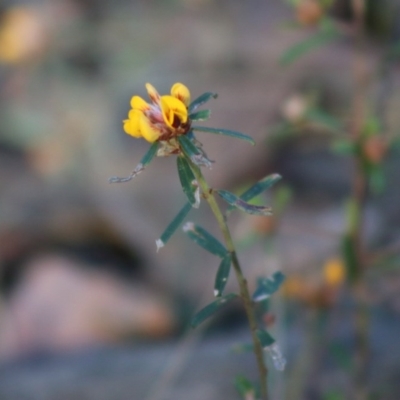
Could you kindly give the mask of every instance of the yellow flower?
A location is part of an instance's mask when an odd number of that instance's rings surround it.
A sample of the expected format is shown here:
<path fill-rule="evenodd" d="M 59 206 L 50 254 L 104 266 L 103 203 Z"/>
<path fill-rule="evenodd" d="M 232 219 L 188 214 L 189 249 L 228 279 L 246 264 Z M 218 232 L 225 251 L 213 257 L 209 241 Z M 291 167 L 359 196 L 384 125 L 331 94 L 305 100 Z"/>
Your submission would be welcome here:
<path fill-rule="evenodd" d="M 340 259 L 334 258 L 328 260 L 325 264 L 323 269 L 324 279 L 329 286 L 336 287 L 340 285 L 345 281 L 346 277 L 345 267 L 344 267 L 343 263 Z"/>
<path fill-rule="evenodd" d="M 190 121 L 188 117 L 188 106 L 190 102 L 190 93 L 187 87 L 181 83 L 176 83 L 172 86 L 170 95 L 166 95 L 160 96 L 157 91 L 151 84 L 147 83 L 146 88 L 151 102 L 150 104 L 138 96 L 133 96 L 130 103 L 132 108 L 129 112 L 128 119 L 123 121 L 123 127 L 125 132 L 130 135 L 137 138 L 143 138 L 151 143 L 158 141 L 168 141 L 176 136 L 185 134 L 189 131 L 190 125 Z"/>

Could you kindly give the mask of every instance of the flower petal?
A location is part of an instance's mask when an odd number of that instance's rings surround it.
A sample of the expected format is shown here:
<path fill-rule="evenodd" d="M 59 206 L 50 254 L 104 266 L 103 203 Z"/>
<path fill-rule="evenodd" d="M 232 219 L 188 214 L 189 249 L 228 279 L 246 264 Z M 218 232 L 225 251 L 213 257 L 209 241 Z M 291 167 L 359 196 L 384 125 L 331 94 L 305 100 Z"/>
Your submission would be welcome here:
<path fill-rule="evenodd" d="M 160 96 L 156 89 L 149 83 L 146 83 L 146 89 L 151 100 L 154 104 L 159 104 L 160 100 Z"/>
<path fill-rule="evenodd" d="M 140 121 L 142 115 L 144 116 L 143 112 L 139 110 L 131 110 L 128 115 L 128 119 L 123 121 L 124 125 L 123 126 L 124 131 L 128 134 L 134 137 L 138 138 L 142 137 L 142 133 L 141 135 L 139 120 Z"/>
<path fill-rule="evenodd" d="M 161 133 L 160 130 L 155 127 L 150 121 L 145 114 L 141 113 L 140 119 L 139 120 L 140 132 L 144 139 L 151 143 L 155 142 L 159 137 Z"/>
<path fill-rule="evenodd" d="M 183 102 L 175 97 L 167 95 L 161 97 L 161 108 L 164 121 L 169 128 L 177 128 L 176 123 L 183 123 L 187 122 L 188 114 L 187 109 Z M 175 117 L 178 118 L 178 121 L 175 120 Z"/>
<path fill-rule="evenodd" d="M 141 110 L 142 111 L 146 110 L 150 108 L 149 104 L 143 99 L 139 96 L 133 96 L 131 99 L 130 104 L 133 109 Z"/>
<path fill-rule="evenodd" d="M 183 84 L 178 82 L 173 85 L 171 89 L 171 95 L 182 101 L 185 105 L 187 108 L 190 103 L 190 92 L 188 88 L 184 85 Z"/>

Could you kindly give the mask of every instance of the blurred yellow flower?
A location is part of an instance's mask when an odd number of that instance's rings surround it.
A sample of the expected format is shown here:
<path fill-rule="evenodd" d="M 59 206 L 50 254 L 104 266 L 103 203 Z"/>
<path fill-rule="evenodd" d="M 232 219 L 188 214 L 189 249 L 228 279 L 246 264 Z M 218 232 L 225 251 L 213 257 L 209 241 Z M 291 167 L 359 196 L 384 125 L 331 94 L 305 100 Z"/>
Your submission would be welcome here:
<path fill-rule="evenodd" d="M 0 23 L 0 62 L 13 64 L 26 61 L 39 54 L 43 51 L 46 44 L 46 29 L 37 12 L 27 7 L 14 7 L 5 12 Z"/>
<path fill-rule="evenodd" d="M 130 135 L 137 138 L 143 138 L 151 143 L 158 141 L 167 141 L 179 135 L 186 134 L 190 127 L 190 121 L 188 117 L 188 106 L 190 102 L 190 93 L 187 87 L 181 83 L 176 83 L 172 86 L 170 95 L 166 95 L 160 96 L 157 91 L 151 84 L 147 83 L 146 88 L 151 102 L 150 104 L 138 96 L 133 96 L 130 103 L 132 108 L 129 112 L 128 119 L 123 121 L 123 127 L 125 132 Z"/>
<path fill-rule="evenodd" d="M 344 282 L 345 278 L 345 268 L 343 263 L 341 259 L 335 258 L 327 260 L 323 268 L 324 281 L 330 286 L 334 287 L 338 286 Z"/>

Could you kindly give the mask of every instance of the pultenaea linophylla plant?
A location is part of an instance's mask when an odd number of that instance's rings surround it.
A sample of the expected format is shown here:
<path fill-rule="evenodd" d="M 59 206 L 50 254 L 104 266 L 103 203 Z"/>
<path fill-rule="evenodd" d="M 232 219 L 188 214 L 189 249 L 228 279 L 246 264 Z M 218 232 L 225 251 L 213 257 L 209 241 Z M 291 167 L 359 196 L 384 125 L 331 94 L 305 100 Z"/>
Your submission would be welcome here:
<path fill-rule="evenodd" d="M 123 130 L 134 138 L 143 138 L 151 144 L 149 149 L 129 176 L 121 178 L 116 176 L 109 179 L 110 183 L 127 182 L 131 180 L 148 166 L 154 157 L 176 156 L 179 179 L 187 201 L 184 206 L 156 241 L 157 251 L 164 246 L 184 221 L 192 208 L 198 208 L 202 198 L 207 202 L 220 228 L 224 243 L 222 243 L 204 228 L 191 222 L 186 222 L 182 229 L 192 241 L 219 258 L 219 266 L 215 277 L 214 292 L 215 300 L 196 313 L 190 323 L 194 328 L 210 317 L 227 303 L 236 299 L 241 300 L 247 316 L 252 338 L 252 348 L 256 358 L 260 380 L 256 385 L 243 376 L 236 380 L 237 386 L 242 395 L 246 397 L 268 399 L 266 355 L 270 355 L 277 370 L 284 370 L 285 361 L 275 340 L 265 328 L 258 317 L 257 307 L 278 290 L 284 279 L 282 272 L 275 272 L 272 276 L 257 278 L 255 292 L 251 294 L 238 257 L 233 239 L 227 223 L 227 218 L 230 212 L 235 209 L 250 214 L 268 217 L 272 212 L 271 207 L 249 203 L 252 199 L 271 187 L 282 178 L 276 173 L 262 179 L 238 196 L 226 190 L 217 190 L 210 187 L 202 174 L 201 167 L 211 168 L 212 163 L 194 133 L 201 132 L 216 134 L 243 140 L 254 145 L 253 139 L 247 135 L 235 131 L 194 125 L 195 122 L 207 120 L 210 114 L 210 110 L 197 110 L 212 98 L 218 97 L 216 93 L 206 92 L 191 102 L 189 89 L 181 83 L 174 83 L 169 95 L 160 95 L 152 85 L 147 82 L 146 87 L 151 103 L 138 96 L 133 96 L 130 103 L 131 107 L 127 119 L 123 121 Z M 239 286 L 239 293 L 224 293 L 225 288 L 230 272 L 232 267 Z M 223 211 L 217 200 L 216 195 L 225 201 L 226 206 Z"/>

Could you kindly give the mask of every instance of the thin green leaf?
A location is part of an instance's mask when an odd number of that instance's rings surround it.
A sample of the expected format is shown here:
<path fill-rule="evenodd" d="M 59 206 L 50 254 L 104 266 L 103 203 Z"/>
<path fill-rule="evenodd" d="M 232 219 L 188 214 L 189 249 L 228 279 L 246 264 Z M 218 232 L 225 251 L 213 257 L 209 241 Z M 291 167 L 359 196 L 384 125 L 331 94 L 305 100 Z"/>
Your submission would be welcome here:
<path fill-rule="evenodd" d="M 200 246 L 211 253 L 222 258 L 224 258 L 228 255 L 228 251 L 226 249 L 216 238 L 203 228 L 191 222 L 189 222 L 184 225 L 183 230 L 189 237 L 192 240 Z"/>
<path fill-rule="evenodd" d="M 147 152 L 143 157 L 141 161 L 141 165 L 142 163 L 144 167 L 148 165 L 153 159 L 157 152 L 158 146 L 158 142 L 154 142 L 151 146 Z"/>
<path fill-rule="evenodd" d="M 210 167 L 213 163 L 208 159 L 203 151 L 197 147 L 187 135 L 182 135 L 177 137 L 180 144 L 181 149 L 186 157 L 187 157 L 195 164 L 199 166 L 203 166 Z"/>
<path fill-rule="evenodd" d="M 257 281 L 257 286 L 254 292 L 252 297 L 254 302 L 259 302 L 267 299 L 279 289 L 285 278 L 284 274 L 280 272 L 275 272 L 271 277 L 267 278 L 259 278 Z"/>
<path fill-rule="evenodd" d="M 267 190 L 273 186 L 277 182 L 282 178 L 279 174 L 272 174 L 265 177 L 252 186 L 244 192 L 239 196 L 240 199 L 247 202 L 251 200 L 263 192 Z M 234 209 L 234 206 L 230 206 L 227 211 L 228 213 Z"/>
<path fill-rule="evenodd" d="M 258 330 L 257 329 L 256 334 L 260 342 L 262 347 L 265 348 L 271 346 L 275 341 L 275 339 L 265 330 Z"/>
<path fill-rule="evenodd" d="M 265 177 L 259 181 L 239 196 L 241 197 L 239 198 L 247 202 L 251 200 L 266 190 L 270 188 L 282 178 L 281 175 L 275 173 Z"/>
<path fill-rule="evenodd" d="M 196 126 L 192 126 L 192 130 L 198 131 L 216 134 L 228 136 L 247 141 L 248 142 L 253 145 L 255 145 L 255 143 L 253 139 L 249 136 L 239 132 L 230 130 L 215 128 Z"/>
<path fill-rule="evenodd" d="M 306 113 L 306 117 L 309 121 L 314 122 L 327 128 L 332 131 L 337 132 L 343 132 L 344 128 L 342 123 L 338 119 L 322 110 L 314 108 L 310 110 Z"/>
<path fill-rule="evenodd" d="M 333 28 L 328 28 L 330 29 L 323 30 L 301 42 L 296 44 L 288 49 L 282 56 L 280 59 L 280 63 L 285 66 L 287 66 L 291 64 L 299 58 L 309 52 L 330 42 L 336 39 L 340 36 L 337 30 Z"/>
<path fill-rule="evenodd" d="M 256 215 L 261 215 L 268 216 L 272 215 L 272 211 L 270 207 L 253 205 L 246 202 L 237 196 L 230 192 L 225 190 L 217 190 L 217 193 L 230 205 L 246 213 Z"/>
<path fill-rule="evenodd" d="M 191 325 L 194 328 L 210 317 L 222 307 L 230 301 L 237 297 L 237 294 L 231 293 L 218 298 L 214 301 L 206 306 L 198 312 L 195 315 L 192 320 Z"/>
<path fill-rule="evenodd" d="M 184 207 L 183 207 L 172 221 L 167 227 L 160 237 L 160 238 L 156 240 L 157 250 L 157 251 L 165 245 L 175 232 L 184 220 L 192 208 L 192 206 L 190 203 L 186 203 Z"/>
<path fill-rule="evenodd" d="M 193 121 L 204 121 L 208 119 L 209 119 L 211 113 L 210 110 L 202 110 L 195 113 L 193 113 L 189 115 L 189 119 Z"/>
<path fill-rule="evenodd" d="M 183 191 L 187 197 L 191 205 L 198 207 L 199 203 L 199 199 L 196 199 L 196 194 L 195 196 L 196 189 L 193 184 L 195 177 L 186 158 L 181 156 L 177 156 L 177 165 L 180 181 Z"/>
<path fill-rule="evenodd" d="M 128 177 L 120 178 L 122 177 L 113 177 L 109 178 L 109 182 L 114 183 L 127 182 L 131 180 L 145 169 L 146 166 L 150 164 L 157 152 L 158 146 L 158 142 L 154 142 L 149 149 L 145 154 L 142 159 L 140 163 L 139 163 Z"/>
<path fill-rule="evenodd" d="M 207 102 L 212 98 L 216 99 L 218 96 L 218 94 L 216 93 L 211 92 L 207 92 L 201 95 L 197 98 L 190 104 L 188 109 L 190 114 L 191 113 L 192 113 L 198 108 L 202 105 Z"/>
<path fill-rule="evenodd" d="M 227 254 L 222 260 L 218 269 L 216 276 L 214 288 L 214 295 L 217 297 L 221 296 L 226 285 L 229 276 L 231 264 L 231 255 Z"/>

